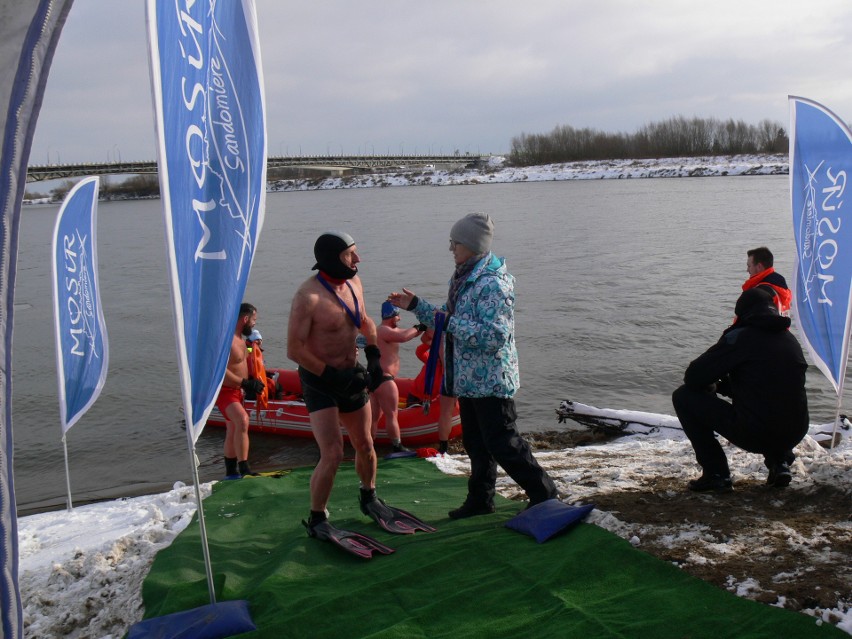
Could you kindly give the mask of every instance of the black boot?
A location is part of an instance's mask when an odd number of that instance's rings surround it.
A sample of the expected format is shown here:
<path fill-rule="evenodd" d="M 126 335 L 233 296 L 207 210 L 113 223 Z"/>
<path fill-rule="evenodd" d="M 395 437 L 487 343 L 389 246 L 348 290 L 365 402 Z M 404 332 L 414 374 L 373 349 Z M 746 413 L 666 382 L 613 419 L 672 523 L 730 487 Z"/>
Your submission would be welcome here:
<path fill-rule="evenodd" d="M 783 488 L 788 486 L 792 480 L 792 475 L 789 466 L 786 462 L 779 462 L 770 468 L 766 483 L 777 488 Z"/>
<path fill-rule="evenodd" d="M 242 477 L 249 476 L 259 476 L 260 473 L 252 472 L 250 468 L 247 460 L 238 462 L 239 473 Z"/>
<path fill-rule="evenodd" d="M 733 490 L 731 477 L 729 475 L 725 476 L 718 474 L 709 474 L 705 473 L 698 479 L 689 481 L 687 486 L 690 491 L 697 492 L 716 492 L 718 493 L 729 492 Z"/>
<path fill-rule="evenodd" d="M 495 512 L 495 507 L 493 502 L 478 503 L 473 501 L 468 498 L 460 507 L 449 512 L 448 515 L 451 519 L 461 519 L 474 516 L 490 514 Z"/>
<path fill-rule="evenodd" d="M 371 489 L 363 488 L 359 488 L 359 503 L 363 510 L 364 505 L 376 500 L 377 498 L 376 492 L 375 488 Z"/>
<path fill-rule="evenodd" d="M 412 452 L 411 450 L 402 444 L 401 440 L 397 440 L 392 443 L 392 450 L 394 453 L 407 452 Z"/>

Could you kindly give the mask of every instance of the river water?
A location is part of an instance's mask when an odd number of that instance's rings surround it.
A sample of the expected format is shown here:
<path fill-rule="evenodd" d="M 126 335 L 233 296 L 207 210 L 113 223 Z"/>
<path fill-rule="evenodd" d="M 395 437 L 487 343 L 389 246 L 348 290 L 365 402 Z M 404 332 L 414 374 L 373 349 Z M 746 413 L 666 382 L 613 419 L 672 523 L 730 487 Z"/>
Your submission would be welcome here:
<path fill-rule="evenodd" d="M 270 194 L 246 299 L 258 306 L 267 366 L 286 366 L 286 326 L 291 298 L 301 282 L 311 275 L 313 241 L 324 229 L 345 229 L 357 240 L 368 311 L 375 318 L 386 294 L 405 285 L 427 299 L 443 300 L 453 265 L 446 245 L 452 223 L 467 212 L 488 211 L 496 222 L 493 250 L 504 257 L 516 280 L 516 325 L 522 387 L 517 396 L 520 429 L 530 431 L 558 429 L 554 411 L 563 397 L 600 407 L 672 413 L 670 397 L 689 361 L 715 342 L 732 317 L 734 303 L 746 278 L 746 250 L 766 243 L 776 254 L 776 270 L 790 277 L 794 256 L 786 176 L 572 181 L 467 186 L 379 188 Z M 98 217 L 99 279 L 110 343 L 110 367 L 104 393 L 67 435 L 73 502 L 158 491 L 192 477 L 182 419 L 160 200 L 100 203 Z M 20 513 L 64 505 L 66 488 L 57 394 L 51 300 L 50 241 L 58 207 L 26 207 L 22 220 L 15 311 L 13 390 L 16 492 Z M 313 464 L 319 455 L 312 441 L 252 435 L 250 460 L 257 469 Z M 196 444 L 202 481 L 221 477 L 223 431 L 208 427 Z M 812 422 L 830 422 L 834 411 L 834 392 L 814 366 L 808 379 Z M 403 375 L 414 375 L 419 369 L 413 342 L 402 347 Z M 404 311 L 403 325 L 417 321 Z"/>

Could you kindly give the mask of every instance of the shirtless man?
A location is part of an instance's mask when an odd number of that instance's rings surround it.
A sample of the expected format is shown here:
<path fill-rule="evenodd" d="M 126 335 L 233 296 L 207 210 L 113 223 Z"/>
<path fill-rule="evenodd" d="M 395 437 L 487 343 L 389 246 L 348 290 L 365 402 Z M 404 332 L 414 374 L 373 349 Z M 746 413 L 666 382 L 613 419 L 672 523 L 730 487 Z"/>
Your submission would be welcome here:
<path fill-rule="evenodd" d="M 249 441 L 248 429 L 249 417 L 243 405 L 244 392 L 248 391 L 256 393 L 262 391 L 262 381 L 249 377 L 248 368 L 246 339 L 252 332 L 257 320 L 257 309 L 251 304 L 244 302 L 241 306 L 232 341 L 225 377 L 216 404 L 226 421 L 226 435 L 224 445 L 224 455 L 226 471 L 226 479 L 238 479 L 244 476 L 253 474 L 248 465 Z"/>
<path fill-rule="evenodd" d="M 298 364 L 304 399 L 308 410 L 313 433 L 320 450 L 320 459 L 310 480 L 311 510 L 307 525 L 309 536 L 338 543 L 337 530 L 328 524 L 327 506 L 338 467 L 343 458 L 344 446 L 340 425 L 345 426 L 355 453 L 355 468 L 360 480 L 360 509 L 392 533 L 413 532 L 415 524 L 399 515 L 401 511 L 388 507 L 376 497 L 375 487 L 377 460 L 370 431 L 370 409 L 367 389 L 376 386 L 383 377 L 375 323 L 365 312 L 362 283 L 356 272 L 360 259 L 353 239 L 347 233 L 332 231 L 319 236 L 314 247 L 317 275 L 308 279 L 300 286 L 292 302 L 288 328 L 287 357 Z M 359 332 L 366 338 L 367 369 L 357 361 L 355 341 Z"/>
<path fill-rule="evenodd" d="M 381 310 L 382 322 L 377 329 L 377 345 L 381 353 L 380 364 L 385 374 L 371 395 L 372 418 L 371 435 L 375 440 L 380 416 L 384 413 L 386 430 L 391 442 L 394 453 L 410 453 L 411 451 L 402 444 L 398 416 L 399 392 L 395 383 L 382 383 L 394 379 L 399 373 L 400 366 L 399 351 L 400 344 L 412 340 L 425 330 L 426 326 L 405 329 L 399 328 L 400 318 L 399 310 L 387 301 L 382 304 Z"/>

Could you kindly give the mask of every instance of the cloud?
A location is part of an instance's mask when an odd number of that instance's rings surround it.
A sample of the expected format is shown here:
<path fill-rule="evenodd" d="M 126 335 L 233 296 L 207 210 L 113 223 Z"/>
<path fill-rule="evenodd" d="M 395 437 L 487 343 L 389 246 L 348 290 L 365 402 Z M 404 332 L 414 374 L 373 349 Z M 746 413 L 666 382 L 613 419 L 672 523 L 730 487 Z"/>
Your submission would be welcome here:
<path fill-rule="evenodd" d="M 541 0 L 531 3 L 502 0 L 408 2 L 381 0 L 365 3 L 256 0 L 266 90 L 270 152 L 311 153 L 398 152 L 441 148 L 488 152 L 507 151 L 512 137 L 524 132 L 545 132 L 560 124 L 628 133 L 647 123 L 678 115 L 742 119 L 754 124 L 765 118 L 786 122 L 788 94 L 806 95 L 852 120 L 852 43 L 845 27 L 852 22 L 852 6 L 842 0 L 824 0 L 806 8 L 791 0 L 721 0 L 714 2 L 604 0 L 588 3 Z M 128 159 L 151 159 L 155 149 L 143 6 L 139 3 L 117 3 L 106 0 L 76 0 L 58 46 L 33 147 L 34 162 L 61 154 L 63 161 L 104 160 L 107 150 Z"/>

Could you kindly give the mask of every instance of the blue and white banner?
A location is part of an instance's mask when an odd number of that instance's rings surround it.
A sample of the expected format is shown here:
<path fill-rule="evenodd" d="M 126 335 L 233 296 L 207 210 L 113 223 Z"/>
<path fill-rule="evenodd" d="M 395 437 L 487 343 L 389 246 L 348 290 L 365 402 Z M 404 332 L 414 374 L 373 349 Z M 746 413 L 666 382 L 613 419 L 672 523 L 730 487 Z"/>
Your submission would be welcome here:
<path fill-rule="evenodd" d="M 797 262 L 794 274 L 793 309 L 807 347 L 816 365 L 827 377 L 838 393 L 842 391 L 848 355 L 850 327 L 850 304 L 852 300 L 852 193 L 846 194 L 847 181 L 852 177 L 852 133 L 840 118 L 823 106 L 810 100 L 792 96 L 789 100 L 791 117 L 790 136 L 790 189 Z"/>
<path fill-rule="evenodd" d="M 223 380 L 239 310 L 264 217 L 266 185 L 266 139 L 264 95 L 255 9 L 252 0 L 220 2 L 213 0 L 147 0 L 149 48 L 157 130 L 161 194 L 163 200 L 182 389 L 187 427 L 194 444 L 202 430 Z"/>
<path fill-rule="evenodd" d="M 53 263 L 53 287 L 57 370 L 62 433 L 66 433 L 97 399 L 105 383 L 109 358 L 107 334 L 99 292 L 98 279 L 96 229 L 99 177 L 91 177 L 78 182 L 69 192 L 59 211 L 54 231 L 52 247 Z"/>
<path fill-rule="evenodd" d="M 16 267 L 21 208 L 25 187 L 30 149 L 49 69 L 62 28 L 73 0 L 0 0 L 0 62 L 4 71 L 0 74 L 0 97 L 3 137 L 0 146 L 0 281 L 0 443 L 0 639 L 20 639 L 23 635 L 23 617 L 18 584 L 18 535 L 13 470 L 12 397 L 12 353 Z"/>

